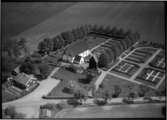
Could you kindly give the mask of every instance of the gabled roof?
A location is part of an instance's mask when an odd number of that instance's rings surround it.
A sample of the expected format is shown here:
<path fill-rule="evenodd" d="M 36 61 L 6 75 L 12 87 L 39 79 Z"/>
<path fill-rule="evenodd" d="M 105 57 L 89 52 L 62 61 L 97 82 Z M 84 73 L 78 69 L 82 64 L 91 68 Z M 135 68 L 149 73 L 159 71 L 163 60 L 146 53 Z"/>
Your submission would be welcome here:
<path fill-rule="evenodd" d="M 83 41 L 78 41 L 74 43 L 69 46 L 68 46 L 66 50 L 67 54 L 71 54 L 73 57 L 79 54 L 80 53 L 81 53 L 89 49 L 88 43 L 86 41 L 82 40 Z"/>
<path fill-rule="evenodd" d="M 21 84 L 26 85 L 26 84 L 30 79 L 31 77 L 23 73 L 21 73 L 16 76 L 14 78 L 15 81 Z"/>

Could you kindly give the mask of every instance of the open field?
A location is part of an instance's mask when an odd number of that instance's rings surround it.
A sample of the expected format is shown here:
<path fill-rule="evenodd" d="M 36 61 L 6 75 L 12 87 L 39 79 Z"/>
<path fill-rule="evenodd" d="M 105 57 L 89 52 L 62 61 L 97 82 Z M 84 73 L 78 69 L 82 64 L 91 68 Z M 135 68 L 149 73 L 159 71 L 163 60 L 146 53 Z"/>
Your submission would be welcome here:
<path fill-rule="evenodd" d="M 104 79 L 102 83 L 104 86 L 104 90 L 106 90 L 112 93 L 113 89 L 114 91 L 114 86 L 117 85 L 121 88 L 121 92 L 119 96 L 120 97 L 127 97 L 130 92 L 139 92 L 140 90 L 139 85 L 126 80 L 121 79 L 117 77 L 111 75 L 107 75 Z M 154 91 L 155 92 L 153 89 L 149 89 L 147 92 L 147 96 L 152 96 L 152 95 L 154 96 L 155 95 Z"/>
<path fill-rule="evenodd" d="M 36 3 L 33 2 L 33 3 L 28 2 L 24 3 L 25 2 L 20 3 L 16 2 L 17 3 L 2 3 L 2 40 L 4 41 L 11 37 L 15 36 L 20 33 L 36 25 L 52 16 L 56 14 L 58 14 L 63 10 L 74 4 L 75 3 L 55 3 L 57 4 L 49 3 L 44 3 L 40 2 Z"/>
<path fill-rule="evenodd" d="M 87 2 L 83 3 L 78 3 L 68 8 L 43 22 L 30 29 L 19 34 L 17 37 L 25 36 L 29 41 L 27 46 L 30 46 L 30 50 L 33 51 L 35 50 L 39 42 L 45 37 L 49 35 L 50 36 L 55 35 L 63 31 L 70 30 L 82 24 L 105 24 L 118 27 L 121 27 L 125 29 L 132 29 L 133 31 L 137 31 L 141 34 L 141 38 L 142 40 L 159 42 L 163 43 L 165 39 L 164 38 L 164 3 L 144 2 L 137 3 L 135 2 L 124 3 L 122 2 L 98 3 L 90 3 L 92 2 L 86 3 Z"/>
<path fill-rule="evenodd" d="M 116 105 L 108 106 L 98 107 L 100 106 L 94 107 L 81 107 L 72 109 L 68 109 L 62 110 L 59 114 L 58 112 L 57 118 L 144 118 L 163 118 L 164 116 L 162 114 L 161 110 L 164 105 L 165 107 L 165 104 L 163 103 L 153 103 L 148 104 L 141 104 L 123 105 Z"/>
<path fill-rule="evenodd" d="M 77 85 L 80 88 L 76 88 L 79 90 L 79 89 L 84 91 L 87 92 L 88 92 L 89 88 L 93 86 L 97 78 L 95 77 L 93 78 L 89 84 L 84 84 L 78 81 L 80 79 L 84 79 L 86 76 L 86 74 L 83 74 L 73 73 L 64 69 L 65 68 L 61 68 L 60 70 L 53 75 L 53 78 L 60 79 L 61 81 L 56 87 L 52 89 L 52 91 L 46 96 L 62 97 L 70 97 L 74 96 L 72 94 L 68 94 L 63 92 L 63 89 L 69 85 L 69 81 L 74 81 Z"/>

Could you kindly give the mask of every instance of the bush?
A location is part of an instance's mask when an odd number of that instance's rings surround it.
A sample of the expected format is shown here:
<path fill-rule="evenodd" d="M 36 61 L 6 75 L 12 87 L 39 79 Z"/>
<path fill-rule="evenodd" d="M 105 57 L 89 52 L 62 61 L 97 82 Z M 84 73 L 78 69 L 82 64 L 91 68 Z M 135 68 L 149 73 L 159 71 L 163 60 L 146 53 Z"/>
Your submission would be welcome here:
<path fill-rule="evenodd" d="M 126 98 L 125 97 L 122 101 L 123 103 L 130 104 L 135 103 L 133 101 Z"/>
<path fill-rule="evenodd" d="M 101 54 L 98 61 L 98 67 L 101 68 L 109 66 L 108 65 L 107 56 L 105 54 Z"/>
<path fill-rule="evenodd" d="M 71 72 L 76 73 L 76 71 L 74 67 L 70 66 L 68 67 L 65 68 L 65 69 Z"/>
<path fill-rule="evenodd" d="M 21 113 L 17 113 L 14 106 L 11 106 L 7 107 L 4 111 L 4 116 L 2 117 L 9 116 L 11 118 L 24 118 L 25 116 L 25 115 Z"/>
<path fill-rule="evenodd" d="M 79 79 L 79 82 L 86 84 L 88 84 L 92 81 L 93 77 L 91 74 L 88 74 L 86 77 L 86 78 Z"/>
<path fill-rule="evenodd" d="M 71 94 L 75 91 L 74 90 L 67 87 L 64 87 L 62 91 L 65 93 L 70 94 Z"/>
<path fill-rule="evenodd" d="M 137 97 L 137 96 L 134 92 L 130 92 L 132 93 L 129 93 L 128 98 L 133 99 Z"/>
<path fill-rule="evenodd" d="M 112 95 L 113 98 L 115 98 L 119 96 L 119 95 L 122 91 L 120 87 L 121 86 L 115 85 L 114 88 L 114 93 Z"/>
<path fill-rule="evenodd" d="M 94 99 L 94 103 L 100 106 L 102 106 L 108 103 L 107 102 L 106 100 L 100 100 L 96 99 L 95 101 Z"/>
<path fill-rule="evenodd" d="M 78 107 L 76 106 L 83 104 L 81 103 L 76 99 L 68 99 L 67 102 L 68 104 L 73 106 L 74 107 Z"/>

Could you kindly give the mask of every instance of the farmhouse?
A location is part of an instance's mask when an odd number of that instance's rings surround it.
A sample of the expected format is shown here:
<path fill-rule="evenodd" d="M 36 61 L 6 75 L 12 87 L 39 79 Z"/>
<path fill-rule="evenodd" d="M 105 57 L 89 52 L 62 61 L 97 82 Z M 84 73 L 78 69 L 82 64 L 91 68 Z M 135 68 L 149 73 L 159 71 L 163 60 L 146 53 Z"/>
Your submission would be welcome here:
<path fill-rule="evenodd" d="M 30 87 L 37 82 L 37 79 L 32 76 L 28 75 L 24 73 L 19 73 L 18 75 L 13 77 L 13 84 L 18 87 L 22 89 L 24 89 L 29 90 L 29 86 Z"/>

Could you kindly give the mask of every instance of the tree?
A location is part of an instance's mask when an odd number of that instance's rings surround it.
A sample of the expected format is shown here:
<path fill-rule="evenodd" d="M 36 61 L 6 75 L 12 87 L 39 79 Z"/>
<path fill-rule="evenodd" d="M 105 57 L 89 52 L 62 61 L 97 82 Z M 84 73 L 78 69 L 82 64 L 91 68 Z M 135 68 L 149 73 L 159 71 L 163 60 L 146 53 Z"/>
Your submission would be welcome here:
<path fill-rule="evenodd" d="M 85 97 L 84 93 L 80 90 L 76 90 L 74 93 L 74 98 L 77 98 L 75 99 L 80 100 L 78 101 L 82 103 L 82 101 Z"/>
<path fill-rule="evenodd" d="M 95 57 L 91 57 L 89 61 L 89 69 L 96 69 L 97 68 L 97 64 L 94 58 Z"/>
<path fill-rule="evenodd" d="M 114 37 L 116 36 L 117 32 L 117 27 L 113 27 L 111 30 L 110 35 Z"/>
<path fill-rule="evenodd" d="M 87 74 L 86 78 L 83 78 L 79 79 L 79 82 L 86 84 L 88 84 L 92 81 L 93 77 L 91 74 Z"/>
<path fill-rule="evenodd" d="M 23 72 L 27 74 L 33 74 L 34 69 L 35 71 L 35 66 L 30 62 L 25 62 L 20 66 L 19 70 L 20 68 L 20 72 Z"/>
<path fill-rule="evenodd" d="M 46 45 L 44 41 L 41 41 L 38 45 L 38 50 L 41 55 L 44 55 L 46 51 Z"/>
<path fill-rule="evenodd" d="M 11 106 L 7 107 L 4 111 L 5 116 L 10 116 L 10 118 L 24 118 L 25 116 L 25 115 L 21 113 L 17 113 L 14 106 Z"/>
<path fill-rule="evenodd" d="M 78 105 L 82 105 L 81 104 L 77 99 L 73 98 L 74 99 L 68 99 L 67 102 L 68 104 L 74 106 L 72 107 L 77 107 Z"/>
<path fill-rule="evenodd" d="M 98 62 L 98 67 L 100 68 L 109 66 L 108 65 L 107 57 L 104 53 L 100 55 Z"/>
<path fill-rule="evenodd" d="M 106 101 L 107 101 L 107 100 L 112 98 L 112 97 L 108 90 L 106 90 L 105 92 L 104 90 L 103 97 Z"/>
<path fill-rule="evenodd" d="M 19 47 L 21 51 L 22 49 L 27 57 L 29 54 L 30 54 L 27 46 L 26 47 L 27 40 L 23 37 L 21 38 L 20 39 L 17 43 L 18 49 Z"/>
<path fill-rule="evenodd" d="M 44 79 L 47 78 L 48 74 L 49 75 L 50 68 L 49 65 L 45 64 L 46 63 L 42 63 L 38 65 L 38 70 L 39 68 L 40 73 L 43 77 Z"/>
<path fill-rule="evenodd" d="M 121 28 L 117 31 L 116 35 L 117 33 L 117 37 L 122 37 L 120 38 L 125 37 L 125 33 L 123 29 Z"/>
<path fill-rule="evenodd" d="M 130 92 L 128 95 L 128 99 L 133 99 L 137 97 L 137 96 L 134 92 Z"/>
<path fill-rule="evenodd" d="M 115 85 L 114 84 L 114 88 L 112 96 L 114 98 L 118 97 L 119 95 L 122 91 L 120 87 L 121 86 Z"/>
<path fill-rule="evenodd" d="M 35 51 L 30 57 L 30 61 L 33 63 L 41 63 L 42 61 L 42 57 L 39 53 Z"/>
<path fill-rule="evenodd" d="M 139 85 L 138 95 L 141 97 L 144 97 L 145 95 L 149 90 L 149 88 L 145 86 L 141 85 Z"/>

